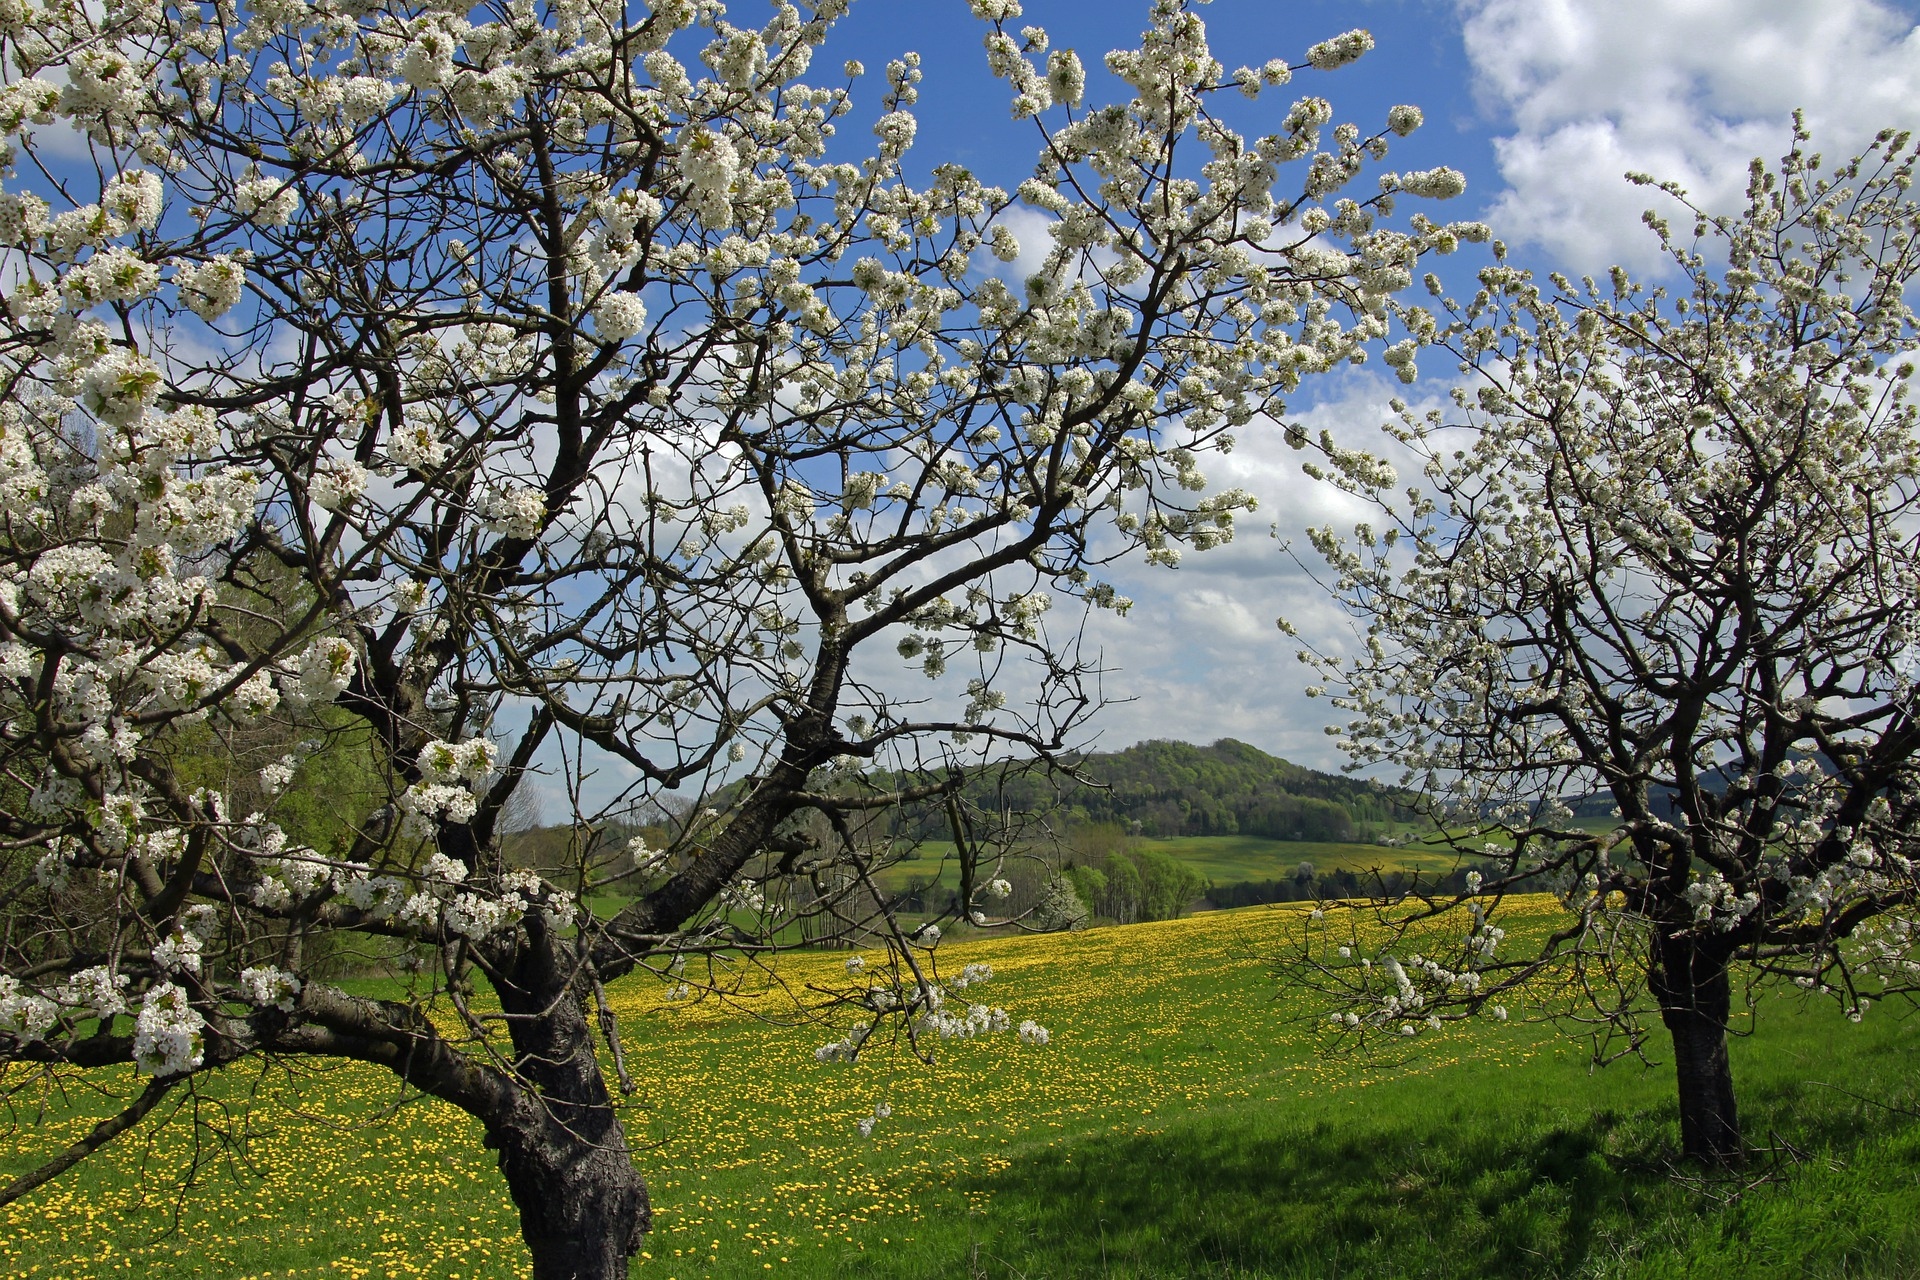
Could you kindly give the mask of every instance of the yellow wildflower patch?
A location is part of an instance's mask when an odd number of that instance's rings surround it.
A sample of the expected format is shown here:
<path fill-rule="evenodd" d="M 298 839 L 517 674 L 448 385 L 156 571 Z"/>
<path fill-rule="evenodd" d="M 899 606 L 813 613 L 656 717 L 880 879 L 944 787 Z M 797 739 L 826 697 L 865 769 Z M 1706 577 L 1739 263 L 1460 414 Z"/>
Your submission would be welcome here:
<path fill-rule="evenodd" d="M 943 977 L 974 961 L 992 964 L 992 983 L 965 993 L 1048 1026 L 1051 1044 L 1022 1044 L 1011 1033 L 940 1042 L 931 1068 L 874 1044 L 856 1064 L 816 1062 L 813 1048 L 840 1033 L 793 1022 L 793 990 L 846 984 L 845 952 L 795 954 L 779 961 L 780 982 L 735 1002 L 666 999 L 667 987 L 649 978 L 628 979 L 610 990 L 637 1089 L 625 1118 L 636 1161 L 648 1180 L 657 1217 L 636 1274 L 684 1280 L 712 1274 L 760 1274 L 910 1240 L 927 1214 L 981 1207 L 984 1181 L 1030 1152 L 1089 1134 L 1150 1132 L 1178 1116 L 1241 1100 L 1290 1099 L 1365 1089 L 1384 1073 L 1316 1053 L 1315 1011 L 1302 999 L 1276 995 L 1269 973 L 1288 908 L 1260 908 L 1067 935 L 947 940 L 936 952 Z M 0 1274 L 27 1277 L 185 1276 L 502 1277 L 526 1274 L 516 1215 L 475 1123 L 438 1101 L 404 1098 L 392 1075 L 352 1064 L 297 1069 L 210 1080 L 160 1128 L 131 1135 L 55 1183 L 0 1211 Z M 70 1078 L 43 1119 L 26 1113 L 0 1139 L 0 1167 L 17 1173 L 75 1138 L 115 1106 Z M 1417 1071 L 1465 1058 L 1519 1065 L 1541 1050 L 1542 1032 L 1512 1024 L 1423 1037 Z M 1560 908 L 1549 898 L 1506 905 L 1513 932 L 1544 925 Z M 892 1111 L 863 1139 L 857 1125 L 884 1101 Z M 198 1185 L 178 1188 L 198 1145 Z M 245 1142 L 222 1140 L 244 1115 Z"/>

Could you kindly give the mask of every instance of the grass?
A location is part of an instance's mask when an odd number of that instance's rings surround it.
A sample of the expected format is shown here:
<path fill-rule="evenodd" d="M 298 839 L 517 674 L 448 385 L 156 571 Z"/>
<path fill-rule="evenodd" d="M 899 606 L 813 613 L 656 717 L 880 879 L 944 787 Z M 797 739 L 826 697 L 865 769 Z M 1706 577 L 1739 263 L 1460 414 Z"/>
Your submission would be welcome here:
<path fill-rule="evenodd" d="M 1290 879 L 1301 861 L 1311 862 L 1319 875 L 1348 869 L 1358 874 L 1370 871 L 1417 870 L 1430 873 L 1451 871 L 1461 860 L 1450 850 L 1425 848 L 1418 845 L 1395 847 L 1359 843 L 1269 840 L 1261 837 L 1235 835 L 1139 839 L 1139 848 L 1166 853 L 1188 864 L 1215 883 Z"/>
<path fill-rule="evenodd" d="M 900 892 L 913 884 L 927 885 L 935 883 L 950 888 L 958 888 L 960 870 L 958 858 L 952 841 L 926 841 L 914 846 L 902 846 L 902 858 L 877 869 L 874 879 L 884 890 Z"/>
<path fill-rule="evenodd" d="M 1262 908 L 1074 935 L 986 940 L 941 949 L 942 970 L 985 959 L 997 976 L 980 994 L 1054 1030 L 1045 1048 L 995 1038 L 947 1043 L 931 1070 L 875 1055 L 855 1065 L 820 1065 L 809 1052 L 828 1032 L 761 1021 L 715 1003 L 667 1004 L 653 982 L 626 980 L 612 991 L 641 1091 L 628 1122 L 658 1213 L 634 1276 L 649 1280 L 758 1276 L 899 1278 L 1443 1276 L 1894 1276 L 1920 1273 L 1920 1120 L 1915 1120 L 1914 1023 L 1886 1004 L 1853 1027 L 1824 1006 L 1770 1005 L 1732 1050 L 1751 1137 L 1788 1140 L 1803 1156 L 1728 1207 L 1724 1192 L 1676 1181 L 1666 1161 L 1678 1142 L 1668 1072 L 1624 1063 L 1590 1076 L 1579 1049 L 1548 1028 L 1516 1022 L 1451 1030 L 1418 1042 L 1419 1059 L 1393 1071 L 1318 1054 L 1310 1004 L 1274 991 L 1263 960 L 1285 915 Z M 194 1136 L 179 1120 L 0 1211 L 0 1273 L 12 1276 L 432 1276 L 476 1280 L 525 1274 L 514 1216 L 473 1125 L 437 1103 L 409 1103 L 381 1121 L 394 1097 L 390 1077 L 344 1067 L 311 1079 L 280 1074 L 210 1086 L 198 1104 L 208 1122 L 250 1104 L 256 1135 L 246 1149 L 216 1150 L 200 1186 L 180 1195 L 171 1182 Z M 73 1093 L 42 1122 L 0 1137 L 0 1172 L 10 1175 L 85 1126 L 102 1105 Z M 841 956 L 794 956 L 783 969 L 792 980 L 829 980 Z M 1538 899 L 1514 907 L 1513 934 L 1546 926 L 1557 908 Z M 863 1141 L 854 1125 L 884 1099 L 894 1113 Z"/>
<path fill-rule="evenodd" d="M 1136 837 L 1134 848 L 1168 854 L 1186 863 L 1215 884 L 1290 879 L 1301 861 L 1313 862 L 1316 873 L 1409 870 L 1443 874 L 1458 865 L 1461 859 L 1450 850 L 1414 844 L 1402 847 L 1345 842 L 1282 841 L 1253 836 Z M 915 882 L 958 888 L 960 870 L 949 843 L 934 842 L 922 846 L 917 855 L 884 868 L 877 877 L 884 887 L 898 891 Z"/>

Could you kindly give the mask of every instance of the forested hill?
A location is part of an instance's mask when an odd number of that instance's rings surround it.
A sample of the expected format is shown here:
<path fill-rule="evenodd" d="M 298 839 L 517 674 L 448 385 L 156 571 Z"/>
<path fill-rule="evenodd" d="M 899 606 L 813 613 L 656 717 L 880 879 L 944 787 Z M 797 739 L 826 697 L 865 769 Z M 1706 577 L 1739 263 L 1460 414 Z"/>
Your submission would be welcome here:
<path fill-rule="evenodd" d="M 1102 785 L 1067 787 L 1054 802 L 1077 822 L 1115 822 L 1146 836 L 1222 835 L 1243 834 L 1286 840 L 1342 841 L 1371 839 L 1411 815 L 1393 792 L 1366 781 L 1304 768 L 1228 737 L 1205 747 L 1176 741 L 1147 741 L 1117 752 L 1089 754 L 1078 762 L 1079 771 Z M 1034 781 L 1030 797 L 1010 787 L 1004 801 L 1028 808 L 1047 808 L 1046 784 Z"/>
<path fill-rule="evenodd" d="M 1229 737 L 1205 746 L 1162 740 L 1143 742 L 1118 752 L 1089 754 L 1067 762 L 1095 785 L 1076 784 L 1061 775 L 1040 773 L 985 777 L 969 790 L 969 800 L 982 807 L 1048 814 L 1069 828 L 1112 822 L 1127 833 L 1150 837 L 1237 835 L 1301 841 L 1372 841 L 1414 817 L 1402 794 L 1367 781 L 1301 767 Z M 562 825 L 517 832 L 508 837 L 509 854 L 518 864 L 569 866 L 581 856 L 572 843 L 580 834 Z M 655 826 L 605 824 L 588 837 L 595 846 L 621 845 L 633 834 L 651 832 L 656 845 L 667 843 L 673 819 L 662 817 Z M 896 835 L 945 839 L 945 818 L 935 812 L 897 831 Z M 720 804 L 734 792 L 722 790 Z"/>

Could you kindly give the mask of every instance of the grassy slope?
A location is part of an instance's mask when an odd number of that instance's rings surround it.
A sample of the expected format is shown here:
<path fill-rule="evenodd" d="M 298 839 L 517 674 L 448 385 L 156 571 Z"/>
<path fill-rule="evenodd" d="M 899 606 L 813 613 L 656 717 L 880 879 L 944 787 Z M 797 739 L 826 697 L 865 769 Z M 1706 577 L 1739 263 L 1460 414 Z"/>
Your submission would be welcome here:
<path fill-rule="evenodd" d="M 1628 1275 L 1639 1276 L 1908 1275 L 1920 1268 L 1920 1121 L 1914 1120 L 1913 1024 L 1889 1006 L 1854 1028 L 1826 1009 L 1779 1005 L 1733 1050 L 1751 1134 L 1790 1139 L 1807 1157 L 1731 1208 L 1671 1180 L 1661 1162 L 1677 1141 L 1668 1074 L 1621 1064 L 1589 1078 L 1580 1055 L 1544 1029 L 1515 1023 L 1443 1033 L 1412 1066 L 1392 1072 L 1314 1054 L 1310 1005 L 1275 997 L 1260 959 L 1289 915 L 1257 909 L 1071 936 L 983 941 L 941 956 L 944 969 L 985 958 L 999 974 L 981 994 L 1054 1029 L 1045 1049 L 998 1039 L 947 1044 L 934 1071 L 871 1056 L 854 1067 L 812 1061 L 822 1030 L 770 1025 L 715 1006 L 663 1005 L 654 984 L 628 981 L 614 990 L 641 1090 L 630 1123 L 659 1213 L 638 1277 L 754 1276 L 881 1277 Z M 523 1266 L 510 1207 L 471 1125 L 436 1105 L 408 1106 L 391 1125 L 355 1128 L 393 1095 L 380 1076 L 350 1068 L 306 1088 L 306 1110 L 327 1106 L 326 1120 L 295 1117 L 270 1080 L 251 1172 L 218 1165 L 181 1201 L 181 1233 L 163 1236 L 176 1201 L 153 1175 L 140 1202 L 142 1147 L 133 1143 L 0 1213 L 0 1274 L 36 1276 L 510 1276 Z M 86 1120 L 0 1137 L 0 1172 L 11 1173 Z M 793 957 L 785 972 L 822 981 L 839 971 L 838 957 Z M 156 1141 L 149 1168 L 172 1167 L 187 1133 L 177 1128 Z M 895 1113 L 864 1141 L 852 1126 L 884 1097 Z M 1883 1098 L 1910 1110 L 1891 1113 L 1849 1095 Z"/>
<path fill-rule="evenodd" d="M 1299 841 L 1275 841 L 1253 836 L 1199 836 L 1139 840 L 1139 848 L 1167 853 L 1190 865 L 1215 883 L 1289 879 L 1301 861 L 1311 862 L 1319 875 L 1344 869 L 1362 873 L 1378 868 L 1383 871 L 1406 869 L 1445 873 L 1460 860 L 1449 850 L 1431 850 L 1420 846 L 1388 847 L 1372 844 Z"/>
<path fill-rule="evenodd" d="M 1189 864 L 1217 884 L 1291 878 L 1301 860 L 1313 863 L 1317 874 L 1349 870 L 1361 875 L 1371 871 L 1417 870 L 1428 875 L 1442 875 L 1469 861 L 1445 846 L 1425 843 L 1422 830 L 1406 827 L 1401 834 L 1411 836 L 1407 844 L 1392 846 L 1357 843 L 1276 841 L 1254 836 L 1207 836 L 1139 839 L 1138 847 L 1167 853 Z M 1604 831 L 1612 825 L 1603 819 L 1579 819 L 1573 824 L 1587 830 Z"/>
<path fill-rule="evenodd" d="M 1262 837 L 1234 835 L 1136 839 L 1136 848 L 1166 853 L 1194 867 L 1200 874 L 1217 884 L 1245 881 L 1285 880 L 1292 877 L 1300 861 L 1311 861 L 1319 874 L 1348 868 L 1357 873 L 1410 869 L 1443 873 L 1455 867 L 1458 857 L 1449 850 L 1427 848 L 1417 844 L 1404 847 L 1387 847 L 1373 844 L 1270 840 Z M 886 888 L 901 889 L 916 880 L 923 883 L 935 878 L 946 887 L 958 887 L 959 868 L 949 844 L 931 843 L 921 848 L 920 856 L 892 864 L 877 877 Z"/>

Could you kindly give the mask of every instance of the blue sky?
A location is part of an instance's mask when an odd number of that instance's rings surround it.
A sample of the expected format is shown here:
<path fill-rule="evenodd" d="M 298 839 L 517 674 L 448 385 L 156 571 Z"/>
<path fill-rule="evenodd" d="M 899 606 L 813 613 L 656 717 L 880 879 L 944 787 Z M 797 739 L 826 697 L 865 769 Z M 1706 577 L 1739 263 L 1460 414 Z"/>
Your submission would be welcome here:
<path fill-rule="evenodd" d="M 1331 97 L 1342 118 L 1378 127 L 1396 102 L 1416 101 L 1436 126 L 1395 151 L 1400 167 L 1423 167 L 1446 160 L 1462 169 L 1492 161 L 1468 83 L 1460 26 L 1446 6 L 1419 0 L 1217 0 L 1201 9 L 1217 57 L 1229 68 L 1280 57 L 1299 64 L 1309 44 L 1354 27 L 1368 27 L 1378 45 L 1362 62 L 1330 76 L 1304 73 L 1294 86 L 1269 91 L 1245 118 L 1250 128 L 1262 113 L 1277 120 L 1299 92 Z M 988 74 L 980 42 L 985 28 L 962 0 L 859 0 L 829 46 L 835 58 L 859 57 L 875 77 L 887 59 L 909 49 L 921 53 L 924 74 L 915 157 L 922 165 L 954 160 L 1009 186 L 1026 175 L 1033 154 L 1033 125 L 1015 127 L 1007 115 L 1007 89 Z M 1030 0 L 1013 26 L 1036 25 L 1046 28 L 1055 47 L 1077 49 L 1089 70 L 1088 101 L 1113 100 L 1121 89 L 1099 64 L 1107 50 L 1136 45 L 1148 11 L 1144 0 Z M 1471 157 L 1457 142 L 1471 138 Z"/>
<path fill-rule="evenodd" d="M 1915 3 L 1868 0 L 1219 0 L 1203 9 L 1216 55 L 1230 68 L 1279 56 L 1298 63 L 1309 44 L 1353 27 L 1368 27 L 1378 47 L 1356 65 L 1267 93 L 1238 123 L 1257 133 L 1262 112 L 1281 116 L 1296 93 L 1317 92 L 1333 101 L 1337 118 L 1377 127 L 1392 104 L 1408 101 L 1424 109 L 1427 127 L 1397 146 L 1389 164 L 1402 170 L 1446 163 L 1469 175 L 1469 192 L 1443 209 L 1447 218 L 1483 217 L 1529 266 L 1596 273 L 1619 261 L 1644 277 L 1662 273 L 1639 215 L 1654 197 L 1622 179 L 1630 168 L 1680 180 L 1712 207 L 1734 207 L 1751 157 L 1784 151 L 1793 107 L 1809 109 L 1822 150 L 1849 153 L 1881 126 L 1920 126 L 1920 42 Z M 1273 619 L 1284 613 L 1320 645 L 1341 648 L 1353 632 L 1282 548 L 1309 524 L 1353 522 L 1361 513 L 1300 475 L 1297 457 L 1268 432 L 1246 431 L 1235 455 L 1208 469 L 1216 485 L 1244 485 L 1264 500 L 1234 545 L 1188 558 L 1177 571 L 1132 567 L 1114 578 L 1138 602 L 1130 618 L 1096 617 L 1089 630 L 1113 671 L 1106 689 L 1121 698 L 1094 723 L 1106 748 L 1156 736 L 1203 741 L 1230 734 L 1305 764 L 1334 768 L 1340 759 L 1323 727 L 1330 709 L 1301 695 L 1308 678 Z M 1035 149 L 1031 127 L 1008 119 L 1006 90 L 985 72 L 980 25 L 962 0 L 858 0 L 827 54 L 866 61 L 875 93 L 886 58 L 917 49 L 925 70 L 914 159 L 922 167 L 954 159 L 1007 186 L 1026 175 Z M 1092 71 L 1107 50 L 1137 42 L 1146 0 L 1028 0 L 1019 23 L 1045 26 L 1055 47 L 1075 47 Z M 1361 369 L 1324 381 L 1294 406 L 1300 419 L 1357 443 L 1372 439 L 1399 385 Z M 1439 399 L 1448 388 L 1438 362 L 1430 361 L 1415 395 Z M 1088 99 L 1106 97 L 1095 74 Z"/>

